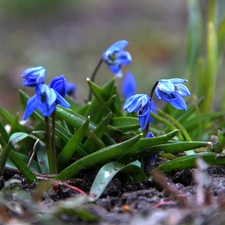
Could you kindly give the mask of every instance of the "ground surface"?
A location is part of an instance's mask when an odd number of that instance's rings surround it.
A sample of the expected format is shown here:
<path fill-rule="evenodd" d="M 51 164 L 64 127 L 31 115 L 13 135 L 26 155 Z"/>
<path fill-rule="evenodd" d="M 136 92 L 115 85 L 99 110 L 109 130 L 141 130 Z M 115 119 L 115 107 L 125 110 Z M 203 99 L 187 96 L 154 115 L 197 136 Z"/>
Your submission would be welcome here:
<path fill-rule="evenodd" d="M 225 218 L 224 214 L 225 204 L 225 167 L 219 166 L 212 166 L 205 170 L 201 168 L 183 171 L 166 176 L 156 173 L 154 177 L 141 183 L 134 183 L 130 181 L 122 174 L 113 179 L 99 200 L 94 203 L 88 203 L 82 200 L 81 204 L 76 192 L 70 188 L 59 186 L 54 186 L 54 191 L 49 191 L 41 193 L 41 199 L 37 197 L 36 185 L 28 185 L 24 183 L 13 193 L 11 197 L 0 195 L 0 224 L 62 224 L 100 224 L 108 225 L 115 224 L 120 225 L 124 224 L 138 225 L 165 224 L 169 225 L 182 224 L 215 224 L 225 224 Z M 90 173 L 82 179 L 70 181 L 70 185 L 76 186 L 87 193 L 94 178 L 94 174 Z M 86 216 L 72 212 L 71 208 L 78 206 L 96 217 L 93 221 L 85 221 Z M 1 190 L 5 195 L 13 189 L 13 185 L 9 188 L 5 182 L 6 187 Z M 70 209 L 60 211 L 59 208 L 65 208 L 65 204 L 70 205 Z M 25 196 L 24 193 L 32 196 L 32 200 Z M 21 190 L 26 192 L 18 194 L 16 193 Z M 20 177 L 13 177 L 14 181 Z M 54 212 L 57 207 L 57 213 Z M 49 216 L 54 214 L 54 217 Z M 97 217 L 98 221 L 95 221 Z"/>

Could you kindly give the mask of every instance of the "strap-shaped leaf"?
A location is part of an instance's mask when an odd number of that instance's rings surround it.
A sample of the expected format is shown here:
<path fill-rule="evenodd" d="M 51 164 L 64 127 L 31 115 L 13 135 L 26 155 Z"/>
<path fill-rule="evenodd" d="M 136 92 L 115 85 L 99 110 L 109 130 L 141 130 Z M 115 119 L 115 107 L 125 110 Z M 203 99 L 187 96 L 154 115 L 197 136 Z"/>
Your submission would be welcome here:
<path fill-rule="evenodd" d="M 97 138 L 102 139 L 102 138 L 107 127 L 111 119 L 112 115 L 112 113 L 109 113 L 101 122 L 96 128 L 95 131 L 92 131 Z M 93 140 L 92 138 L 94 137 L 89 136 L 89 137 L 84 144 L 84 149 L 88 152 L 92 152 L 96 150 L 97 150 L 93 144 Z M 115 144 L 115 142 L 114 142 L 112 142 L 108 145 Z"/>
<path fill-rule="evenodd" d="M 143 181 L 146 177 L 142 169 L 141 168 L 141 163 L 138 161 L 132 162 L 126 165 L 120 163 L 115 161 L 116 162 L 111 162 L 105 165 L 101 168 L 96 176 L 91 188 L 89 195 L 89 200 L 90 202 L 95 201 L 99 198 L 109 183 L 117 173 L 121 172 L 125 172 L 130 174 L 133 177 L 134 181 Z"/>
<path fill-rule="evenodd" d="M 76 176 L 80 171 L 80 170 L 89 168 L 95 165 L 100 163 L 104 163 L 106 161 L 114 159 L 126 154 L 128 153 L 131 146 L 132 146 L 140 139 L 141 135 L 138 135 L 124 142 L 106 147 L 86 156 L 78 160 L 66 168 L 56 176 L 56 179 L 62 180 L 67 179 L 69 179 Z"/>
<path fill-rule="evenodd" d="M 120 130 L 124 132 L 130 131 L 133 130 L 140 128 L 140 126 L 138 118 L 132 117 L 114 117 L 111 122 L 111 125 Z"/>
<path fill-rule="evenodd" d="M 150 148 L 157 145 L 161 144 L 166 143 L 174 137 L 174 136 L 180 131 L 176 129 L 171 132 L 168 133 L 164 135 L 159 136 L 152 138 L 142 138 L 132 146 L 129 150 L 128 154 L 119 158 L 119 161 L 125 163 L 126 163 L 136 160 L 132 158 L 132 156 L 137 154 L 140 151 L 146 151 Z"/>
<path fill-rule="evenodd" d="M 60 107 L 57 107 L 56 112 L 57 119 L 58 118 L 62 120 L 65 120 L 69 126 L 74 127 L 77 129 L 78 129 L 85 123 L 86 119 L 78 114 L 74 113 L 73 114 L 64 109 Z M 107 126 L 107 133 L 108 133 L 113 137 L 117 138 L 121 136 L 122 132 L 116 129 L 111 126 Z M 90 121 L 88 130 L 90 130 L 95 131 L 96 127 L 96 125 Z M 89 132 L 87 130 L 86 134 L 87 138 L 89 136 Z M 113 139 L 112 142 L 114 142 Z"/>
<path fill-rule="evenodd" d="M 163 153 L 173 153 L 184 152 L 193 149 L 195 149 L 203 147 L 211 146 L 211 142 L 201 141 L 183 141 L 181 142 L 169 143 L 153 146 L 150 147 L 136 152 L 132 154 L 127 155 L 127 160 L 124 162 L 129 162 L 133 160 L 140 159 L 151 156 L 156 154 Z"/>
<path fill-rule="evenodd" d="M 204 152 L 205 153 L 200 153 L 193 155 L 185 156 L 177 158 L 166 163 L 165 163 L 157 168 L 157 170 L 159 170 L 163 172 L 167 172 L 178 171 L 190 168 L 192 168 L 196 167 L 196 159 L 200 157 L 210 165 L 225 165 L 225 159 L 223 158 L 216 158 L 217 154 L 216 153 Z"/>
<path fill-rule="evenodd" d="M 88 118 L 84 124 L 79 128 L 67 143 L 65 147 L 62 150 L 57 158 L 57 163 L 59 167 L 59 170 L 61 170 L 65 167 L 66 163 L 67 163 L 74 153 L 75 151 L 79 151 L 78 147 L 81 141 L 85 135 L 88 129 L 90 120 L 90 117 L 88 117 Z"/>

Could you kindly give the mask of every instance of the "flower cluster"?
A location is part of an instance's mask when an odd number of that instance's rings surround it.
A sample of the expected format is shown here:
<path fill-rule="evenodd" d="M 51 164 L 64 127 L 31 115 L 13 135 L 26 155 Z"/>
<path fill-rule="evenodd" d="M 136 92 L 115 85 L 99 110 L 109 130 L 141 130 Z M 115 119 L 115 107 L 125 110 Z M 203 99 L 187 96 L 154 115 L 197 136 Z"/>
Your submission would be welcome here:
<path fill-rule="evenodd" d="M 65 77 L 62 75 L 56 77 L 52 79 L 49 86 L 43 83 L 46 75 L 46 71 L 43 67 L 39 66 L 40 67 L 35 67 L 27 69 L 23 72 L 21 76 L 26 80 L 23 81 L 23 85 L 26 86 L 31 87 L 35 87 L 36 93 L 36 94 L 29 99 L 27 103 L 25 111 L 23 116 L 23 120 L 25 120 L 37 109 L 41 112 L 43 116 L 49 117 L 56 108 L 57 103 L 58 104 L 66 108 L 70 108 L 70 104 L 63 98 L 66 94 L 67 90 L 67 83 Z"/>

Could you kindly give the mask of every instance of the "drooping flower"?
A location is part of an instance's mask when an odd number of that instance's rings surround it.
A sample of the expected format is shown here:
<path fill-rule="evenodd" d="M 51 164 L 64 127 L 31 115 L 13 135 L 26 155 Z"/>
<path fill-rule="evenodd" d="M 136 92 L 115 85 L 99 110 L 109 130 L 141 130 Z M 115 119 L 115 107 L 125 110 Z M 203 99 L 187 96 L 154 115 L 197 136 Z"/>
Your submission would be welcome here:
<path fill-rule="evenodd" d="M 144 94 L 136 94 L 127 99 L 124 104 L 123 109 L 128 111 L 129 113 L 138 111 L 137 117 L 139 118 L 139 123 L 142 130 L 144 130 L 152 119 L 150 115 L 150 112 L 156 109 L 154 103 L 148 95 Z"/>
<path fill-rule="evenodd" d="M 67 93 L 70 97 L 71 96 L 75 98 L 76 96 L 76 90 L 77 88 L 75 84 L 71 82 L 66 82 L 66 95 Z"/>
<path fill-rule="evenodd" d="M 181 83 L 187 82 L 187 80 L 185 79 L 178 78 L 174 78 L 172 79 L 163 79 L 159 80 L 157 86 L 155 90 L 156 96 L 159 99 L 161 99 L 169 103 L 174 107 L 180 110 L 187 110 L 187 106 L 183 98 L 184 97 L 189 96 L 191 95 L 187 87 Z"/>
<path fill-rule="evenodd" d="M 123 50 L 128 46 L 129 42 L 125 40 L 120 40 L 111 45 L 103 54 L 102 56 L 102 60 L 106 62 L 110 69 L 113 74 L 118 77 L 122 77 L 121 65 L 122 66 L 127 65 L 131 63 L 132 62 L 132 58 L 129 52 Z"/>
<path fill-rule="evenodd" d="M 56 91 L 63 97 L 66 95 L 66 80 L 64 76 L 62 75 L 58 76 L 57 76 L 52 79 L 49 86 L 51 87 L 49 88 L 53 88 Z"/>
<path fill-rule="evenodd" d="M 43 84 L 46 74 L 46 70 L 41 66 L 37 66 L 39 67 L 34 67 L 26 69 L 21 75 L 21 77 L 23 77 L 25 79 L 22 84 L 25 86 L 34 87 L 39 84 Z"/>
<path fill-rule="evenodd" d="M 43 116 L 49 117 L 54 110 L 56 109 L 56 105 L 58 104 L 66 108 L 70 108 L 70 104 L 56 91 L 45 84 L 40 84 L 36 86 L 36 94 L 29 99 L 27 103 L 23 118 L 23 120 L 25 120 L 37 109 L 41 112 Z"/>
<path fill-rule="evenodd" d="M 134 75 L 130 72 L 127 72 L 123 81 L 122 86 L 122 92 L 125 99 L 126 99 L 134 95 L 135 95 L 136 89 L 136 83 Z"/>

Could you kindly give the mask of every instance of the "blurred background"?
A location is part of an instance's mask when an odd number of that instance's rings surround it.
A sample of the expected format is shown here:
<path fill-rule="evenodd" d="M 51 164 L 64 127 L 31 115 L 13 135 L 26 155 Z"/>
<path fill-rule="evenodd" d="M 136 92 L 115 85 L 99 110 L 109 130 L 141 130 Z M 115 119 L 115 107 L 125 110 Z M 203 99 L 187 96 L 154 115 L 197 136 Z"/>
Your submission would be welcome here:
<path fill-rule="evenodd" d="M 34 95 L 34 90 L 21 86 L 23 80 L 20 75 L 27 67 L 42 66 L 47 69 L 47 84 L 54 76 L 62 74 L 70 81 L 77 85 L 77 101 L 82 103 L 88 94 L 88 86 L 85 78 L 90 77 L 103 52 L 114 42 L 123 39 L 128 40 L 130 43 L 127 49 L 132 55 L 133 61 L 130 65 L 123 68 L 124 73 L 131 71 L 137 79 L 137 93 L 149 93 L 152 86 L 158 78 L 185 77 L 187 20 L 187 1 L 175 0 L 126 0 L 122 1 L 118 0 L 109 1 L 99 0 L 74 1 L 70 0 L 15 0 L 11 1 L 0 0 L 0 105 L 13 112 L 20 109 L 18 94 L 18 88 L 25 90 L 27 94 Z M 105 64 L 100 69 L 95 81 L 98 85 L 102 85 L 113 76 Z M 203 15 L 208 1 L 202 0 L 201 4 Z M 123 79 L 117 79 L 119 90 Z"/>

